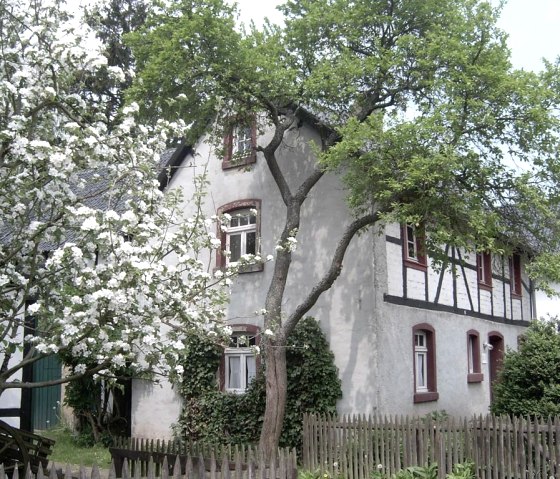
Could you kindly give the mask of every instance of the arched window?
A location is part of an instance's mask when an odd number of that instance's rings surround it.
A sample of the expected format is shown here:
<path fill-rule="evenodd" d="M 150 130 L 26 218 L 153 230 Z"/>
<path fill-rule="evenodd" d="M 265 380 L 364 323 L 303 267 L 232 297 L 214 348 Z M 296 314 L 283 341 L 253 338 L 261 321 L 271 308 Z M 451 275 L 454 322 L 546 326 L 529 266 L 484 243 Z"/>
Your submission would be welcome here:
<path fill-rule="evenodd" d="M 257 199 L 249 199 L 235 201 L 222 206 L 218 210 L 218 216 L 229 215 L 229 222 L 222 225 L 218 233 L 222 244 L 221 250 L 217 255 L 217 267 L 220 268 L 227 266 L 230 262 L 236 262 L 244 255 L 258 255 L 260 252 L 260 221 L 261 201 Z M 246 272 L 261 271 L 263 268 L 262 262 L 240 270 L 241 273 Z"/>
<path fill-rule="evenodd" d="M 414 375 L 414 403 L 438 400 L 439 396 L 437 389 L 436 358 L 435 347 L 435 330 L 431 325 L 423 323 L 413 327 L 413 353 Z"/>
<path fill-rule="evenodd" d="M 480 345 L 479 334 L 476 330 L 469 330 L 467 333 L 467 344 L 468 366 L 468 374 L 467 379 L 469 383 L 474 383 L 483 381 L 483 374 L 481 370 Z"/>

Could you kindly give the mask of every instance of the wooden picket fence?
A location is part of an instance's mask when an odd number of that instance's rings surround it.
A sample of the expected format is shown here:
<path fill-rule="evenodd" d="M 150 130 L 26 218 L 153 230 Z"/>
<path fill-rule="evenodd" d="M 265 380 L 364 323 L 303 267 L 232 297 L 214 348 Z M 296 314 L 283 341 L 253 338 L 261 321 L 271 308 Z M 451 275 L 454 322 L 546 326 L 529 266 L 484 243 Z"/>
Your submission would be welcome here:
<path fill-rule="evenodd" d="M 458 419 L 452 418 L 435 419 L 412 417 L 322 417 L 314 415 L 305 415 L 303 429 L 303 468 L 307 470 L 318 470 L 332 477 L 342 477 L 346 479 L 368 479 L 377 471 L 390 475 L 408 466 L 423 466 L 437 463 L 440 478 L 451 472 L 455 463 L 474 462 L 477 479 L 560 478 L 560 418 L 537 420 L 490 416 Z"/>
<path fill-rule="evenodd" d="M 96 465 L 90 469 L 82 467 L 78 472 L 74 471 L 68 465 L 64 470 L 53 467 L 46 473 L 41 466 L 36 474 L 32 474 L 29 468 L 23 473 L 15 469 L 8 473 L 4 471 L 4 467 L 0 464 L 0 479 L 139 479 L 143 478 L 150 479 L 297 479 L 297 456 L 295 450 L 280 449 L 276 457 L 268 461 L 256 454 L 254 449 L 244 448 L 244 456 L 239 448 L 232 461 L 225 453 L 221 458 L 216 457 L 212 451 L 208 457 L 178 454 L 170 460 L 168 454 L 149 459 L 146 463 L 140 460 L 132 461 L 124 458 L 118 467 L 113 459 L 109 472 L 102 473 Z"/>
<path fill-rule="evenodd" d="M 285 478 L 297 475 L 297 456 L 296 451 L 285 448 L 278 449 L 276 457 L 265 463 L 257 448 L 249 445 L 234 445 L 218 446 L 204 443 L 173 440 L 150 440 L 138 438 L 116 438 L 114 446 L 109 448 L 117 477 L 121 477 L 122 466 L 125 459 L 131 466 L 132 474 L 136 474 L 137 468 L 141 477 L 145 477 L 152 461 L 156 477 L 164 469 L 163 462 L 165 458 L 168 464 L 174 464 L 178 461 L 182 474 L 188 474 L 193 471 L 202 476 L 204 471 L 210 472 L 215 471 L 226 474 L 227 469 L 231 472 L 252 470 L 252 477 L 256 471 L 272 471 L 270 477 L 278 477 Z"/>

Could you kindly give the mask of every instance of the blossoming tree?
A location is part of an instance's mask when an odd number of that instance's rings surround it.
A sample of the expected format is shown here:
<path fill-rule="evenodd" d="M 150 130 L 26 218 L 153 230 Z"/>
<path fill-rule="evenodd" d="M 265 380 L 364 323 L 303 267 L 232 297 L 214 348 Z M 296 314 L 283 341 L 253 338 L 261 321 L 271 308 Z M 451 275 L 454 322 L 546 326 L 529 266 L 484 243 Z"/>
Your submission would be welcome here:
<path fill-rule="evenodd" d="M 112 371 L 125 365 L 140 372 L 181 375 L 177 362 L 187 334 L 221 335 L 226 286 L 233 271 L 227 271 L 218 278 L 209 274 L 204 261 L 220 243 L 214 236 L 215 220 L 201 216 L 185 217 L 178 205 L 182 202 L 180 190 L 163 195 L 159 188 L 160 156 L 171 138 L 184 134 L 183 124 L 159 122 L 152 129 L 137 123 L 135 104 L 124 110 L 108 129 L 104 115 L 106 98 L 89 94 L 86 86 L 99 72 L 120 79 L 122 70 L 107 66 L 104 58 L 64 12 L 53 2 L 24 2 L 9 0 L 0 3 L 0 395 L 9 388 L 31 388 L 66 382 L 88 374 L 110 377 Z M 47 382 L 22 382 L 20 370 L 53 353 L 69 359 L 74 366 L 67 376 Z M 193 197 L 195 207 L 200 196 Z"/>

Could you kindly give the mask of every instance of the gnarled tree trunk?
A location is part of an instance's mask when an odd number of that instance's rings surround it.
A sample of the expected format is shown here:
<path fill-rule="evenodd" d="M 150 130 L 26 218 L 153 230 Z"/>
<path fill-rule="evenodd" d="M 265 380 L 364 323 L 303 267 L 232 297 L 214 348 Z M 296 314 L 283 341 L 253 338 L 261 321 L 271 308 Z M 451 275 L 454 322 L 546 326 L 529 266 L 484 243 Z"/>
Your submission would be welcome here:
<path fill-rule="evenodd" d="M 273 457 L 277 449 L 283 424 L 287 395 L 286 340 L 281 340 L 277 342 L 268 344 L 265 350 L 266 372 L 265 371 L 266 385 L 266 410 L 261 433 L 259 446 L 261 451 L 267 459 Z"/>

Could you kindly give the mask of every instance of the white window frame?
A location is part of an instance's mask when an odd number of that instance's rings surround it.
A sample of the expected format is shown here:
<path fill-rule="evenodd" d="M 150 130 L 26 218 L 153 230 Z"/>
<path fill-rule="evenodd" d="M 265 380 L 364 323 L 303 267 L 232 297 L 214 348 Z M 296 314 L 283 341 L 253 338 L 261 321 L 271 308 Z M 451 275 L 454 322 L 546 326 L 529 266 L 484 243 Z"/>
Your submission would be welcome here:
<path fill-rule="evenodd" d="M 225 370 L 224 369 L 225 376 L 224 387 L 225 391 L 240 394 L 245 393 L 250 383 L 256 376 L 256 356 L 254 350 L 250 347 L 246 347 L 236 341 L 237 346 L 229 346 L 224 350 Z M 239 382 L 238 387 L 232 387 L 230 383 L 230 377 L 232 372 L 230 368 L 230 360 L 234 358 L 239 358 Z M 252 372 L 249 361 L 252 362 Z M 241 335 L 236 336 L 240 337 Z"/>
<path fill-rule="evenodd" d="M 235 126 L 233 130 L 232 156 L 244 156 L 248 155 L 252 152 L 253 146 L 253 129 L 251 125 L 240 124 Z"/>
<path fill-rule="evenodd" d="M 236 262 L 239 258 L 231 258 L 231 237 L 239 235 L 240 237 L 240 256 L 247 254 L 247 238 L 248 234 L 253 233 L 255 234 L 255 250 L 254 254 L 258 254 L 259 248 L 258 241 L 259 239 L 257 233 L 257 219 L 255 215 L 251 213 L 251 209 L 241 209 L 229 213 L 232 219 L 244 217 L 249 218 L 246 225 L 231 226 L 231 219 L 226 231 L 226 249 L 229 253 L 226 258 L 226 266 L 232 262 Z"/>
<path fill-rule="evenodd" d="M 415 345 L 414 349 L 415 357 L 415 389 L 417 393 L 428 392 L 428 345 L 427 343 L 428 339 L 425 331 L 420 330 L 415 332 Z"/>
<path fill-rule="evenodd" d="M 477 337 L 472 334 L 468 334 L 468 373 L 473 374 L 481 371 L 475 371 L 475 361 L 476 349 L 478 345 Z"/>
<path fill-rule="evenodd" d="M 418 247 L 416 233 L 416 228 L 410 224 L 405 224 L 406 246 L 406 255 L 407 259 L 419 262 Z"/>
<path fill-rule="evenodd" d="M 488 287 L 492 287 L 492 258 L 491 253 L 479 252 L 477 255 L 477 275 L 478 283 Z"/>

